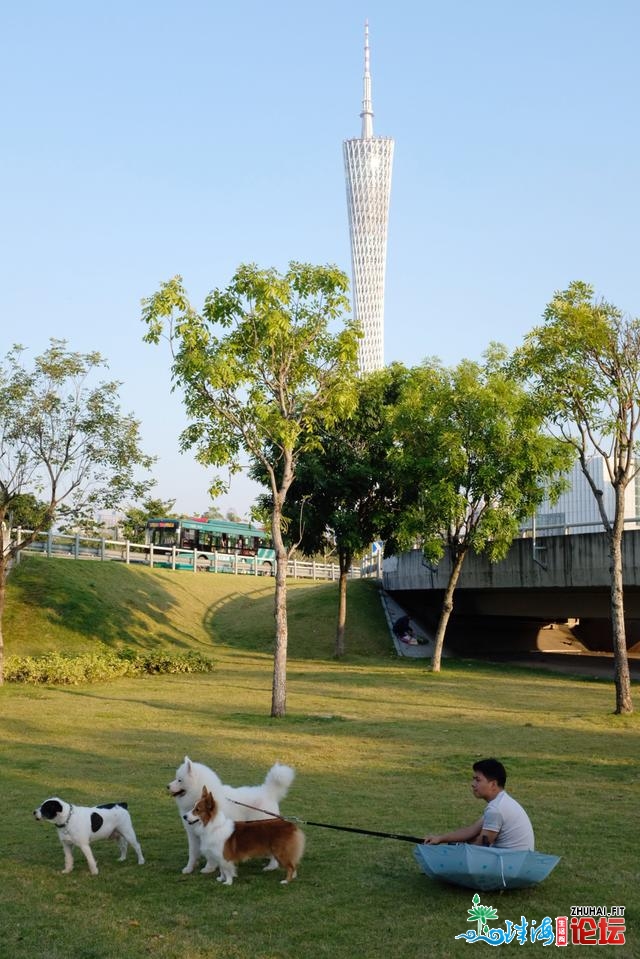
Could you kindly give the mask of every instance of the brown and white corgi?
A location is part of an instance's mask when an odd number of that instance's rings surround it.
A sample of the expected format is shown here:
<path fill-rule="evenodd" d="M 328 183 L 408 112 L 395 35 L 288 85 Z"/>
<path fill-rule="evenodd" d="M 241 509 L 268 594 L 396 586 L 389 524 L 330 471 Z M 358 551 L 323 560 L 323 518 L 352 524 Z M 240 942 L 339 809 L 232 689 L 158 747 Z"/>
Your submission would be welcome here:
<path fill-rule="evenodd" d="M 302 857 L 305 844 L 305 835 L 295 824 L 284 819 L 274 818 L 250 821 L 236 821 L 226 816 L 210 791 L 204 786 L 201 797 L 190 812 L 184 816 L 185 821 L 200 830 L 201 851 L 208 861 L 204 871 L 214 871 L 216 867 L 221 871 L 218 880 L 230 886 L 237 875 L 236 864 L 249 859 L 266 855 L 274 856 L 279 865 L 286 870 L 286 877 L 281 881 L 284 885 L 296 877 L 298 865 Z"/>

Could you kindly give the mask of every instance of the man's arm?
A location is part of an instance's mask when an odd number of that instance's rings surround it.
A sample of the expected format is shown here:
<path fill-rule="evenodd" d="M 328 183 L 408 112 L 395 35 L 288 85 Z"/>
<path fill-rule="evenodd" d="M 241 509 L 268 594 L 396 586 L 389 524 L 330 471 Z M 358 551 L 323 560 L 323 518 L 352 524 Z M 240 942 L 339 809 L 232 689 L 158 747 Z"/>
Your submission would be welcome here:
<path fill-rule="evenodd" d="M 477 843 L 480 837 L 482 831 L 483 819 L 481 818 L 473 824 L 467 827 L 463 827 L 446 834 L 438 835 L 429 835 L 424 838 L 423 844 L 437 844 L 463 842 Z"/>
<path fill-rule="evenodd" d="M 486 829 L 481 827 L 480 831 L 476 838 L 471 841 L 475 844 L 487 847 L 494 845 L 498 835 L 498 831 Z"/>

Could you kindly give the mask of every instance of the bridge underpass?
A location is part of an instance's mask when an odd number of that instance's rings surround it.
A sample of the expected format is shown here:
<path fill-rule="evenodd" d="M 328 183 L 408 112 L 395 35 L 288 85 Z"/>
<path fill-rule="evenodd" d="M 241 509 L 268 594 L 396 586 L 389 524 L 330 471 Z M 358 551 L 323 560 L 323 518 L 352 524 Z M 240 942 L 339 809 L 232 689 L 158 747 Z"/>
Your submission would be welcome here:
<path fill-rule="evenodd" d="M 454 598 L 454 609 L 447 632 L 447 645 L 460 655 L 512 654 L 534 650 L 577 652 L 584 650 L 607 652 L 611 650 L 609 558 L 605 534 L 601 533 L 516 540 L 504 561 L 492 565 L 485 557 L 471 554 L 467 557 Z M 427 564 L 420 549 L 384 561 L 383 580 L 385 589 L 427 628 L 434 629 L 437 623 L 451 566 L 448 555 L 436 566 Z M 640 656 L 640 531 L 630 530 L 624 533 L 624 592 L 628 650 Z"/>

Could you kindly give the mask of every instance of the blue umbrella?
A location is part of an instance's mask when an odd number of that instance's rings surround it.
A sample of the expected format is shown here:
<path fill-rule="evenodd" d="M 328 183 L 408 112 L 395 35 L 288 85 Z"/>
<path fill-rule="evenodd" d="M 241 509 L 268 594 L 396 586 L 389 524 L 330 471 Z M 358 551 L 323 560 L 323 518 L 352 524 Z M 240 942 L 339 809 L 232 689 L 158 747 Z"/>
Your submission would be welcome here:
<path fill-rule="evenodd" d="M 458 843 L 459 844 L 415 845 L 414 854 L 424 872 L 432 878 L 477 890 L 492 890 L 508 888 L 521 888 L 534 886 L 546 878 L 559 861 L 560 857 L 529 851 L 512 850 Z"/>

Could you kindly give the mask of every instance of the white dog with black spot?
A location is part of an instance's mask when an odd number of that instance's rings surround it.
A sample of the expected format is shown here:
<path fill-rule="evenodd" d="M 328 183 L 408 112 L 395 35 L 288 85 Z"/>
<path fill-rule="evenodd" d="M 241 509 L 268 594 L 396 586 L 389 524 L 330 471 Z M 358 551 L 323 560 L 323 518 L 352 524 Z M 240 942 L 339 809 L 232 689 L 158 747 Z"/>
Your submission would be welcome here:
<path fill-rule="evenodd" d="M 71 872 L 74 866 L 73 847 L 77 846 L 85 856 L 91 874 L 98 875 L 97 863 L 90 847 L 93 842 L 103 839 L 111 839 L 118 842 L 120 850 L 119 861 L 124 861 L 130 844 L 137 855 L 139 866 L 145 863 L 140 845 L 137 839 L 126 803 L 108 803 L 93 807 L 75 806 L 57 797 L 53 797 L 44 801 L 34 812 L 35 819 L 53 822 L 58 831 L 58 836 L 63 846 L 65 861 L 64 874 Z"/>

